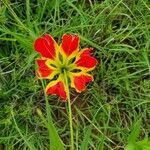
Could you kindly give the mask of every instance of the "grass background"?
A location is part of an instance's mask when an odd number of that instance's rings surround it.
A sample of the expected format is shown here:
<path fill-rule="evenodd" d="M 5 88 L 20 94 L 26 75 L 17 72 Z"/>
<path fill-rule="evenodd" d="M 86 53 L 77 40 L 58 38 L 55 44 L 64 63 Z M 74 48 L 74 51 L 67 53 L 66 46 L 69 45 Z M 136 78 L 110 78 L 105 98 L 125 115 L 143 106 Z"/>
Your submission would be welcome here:
<path fill-rule="evenodd" d="M 81 47 L 94 47 L 94 55 L 97 59 L 99 63 L 93 73 L 95 81 L 89 85 L 86 91 L 81 94 L 76 94 L 72 89 L 71 93 L 74 127 L 75 134 L 74 135 L 76 149 L 107 150 L 122 150 L 127 143 L 133 125 L 135 121 L 141 119 L 142 124 L 140 130 L 140 135 L 139 140 L 150 133 L 150 2 L 146 0 L 56 0 L 2 0 L 0 3 L 0 149 L 5 149 L 9 150 L 18 149 L 22 150 L 26 149 L 30 149 L 25 139 L 34 145 L 36 149 L 43 150 L 49 149 L 49 140 L 47 131 L 41 119 L 36 112 L 36 108 L 40 108 L 43 114 L 46 114 L 44 96 L 41 82 L 36 79 L 35 74 L 35 58 L 39 56 L 33 51 L 33 43 L 36 37 L 40 36 L 45 33 L 50 33 L 56 40 L 60 42 L 63 33 L 76 33 L 80 35 L 81 39 Z M 53 121 L 61 138 L 66 146 L 66 150 L 69 145 L 69 123 L 65 105 L 54 96 L 47 97 L 52 110 L 52 115 Z"/>

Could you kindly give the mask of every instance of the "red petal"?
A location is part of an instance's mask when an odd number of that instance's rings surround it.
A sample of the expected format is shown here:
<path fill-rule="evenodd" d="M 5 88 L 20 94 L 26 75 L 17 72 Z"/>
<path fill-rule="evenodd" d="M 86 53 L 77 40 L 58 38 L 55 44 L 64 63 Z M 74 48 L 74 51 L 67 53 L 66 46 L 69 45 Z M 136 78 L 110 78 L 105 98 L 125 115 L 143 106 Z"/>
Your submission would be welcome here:
<path fill-rule="evenodd" d="M 95 67 L 97 63 L 97 61 L 94 57 L 88 56 L 84 56 L 80 58 L 76 63 L 78 67 L 84 67 L 89 69 Z"/>
<path fill-rule="evenodd" d="M 75 62 L 78 67 L 84 67 L 90 69 L 95 67 L 97 63 L 97 60 L 93 57 L 90 56 L 90 52 L 94 49 L 92 48 L 88 48 L 84 50 L 83 50 L 80 55 L 78 60 Z"/>
<path fill-rule="evenodd" d="M 90 54 L 93 49 L 94 48 L 87 48 L 82 51 L 81 52 L 80 57 L 86 56 L 90 56 Z"/>
<path fill-rule="evenodd" d="M 66 100 L 67 98 L 67 96 L 65 90 L 64 85 L 62 81 L 57 82 L 55 85 L 49 87 L 46 92 L 47 96 L 49 94 L 55 94 L 59 96 L 63 99 Z"/>
<path fill-rule="evenodd" d="M 74 79 L 74 83 L 75 89 L 79 92 L 83 91 L 84 89 L 85 91 L 86 85 L 87 83 L 93 80 L 92 76 L 85 75 L 81 75 L 79 76 L 75 76 Z"/>
<path fill-rule="evenodd" d="M 61 46 L 63 50 L 67 56 L 71 55 L 73 52 L 78 50 L 79 46 L 79 37 L 76 35 L 64 34 L 62 38 L 62 42 Z"/>
<path fill-rule="evenodd" d="M 39 59 L 37 60 L 36 60 L 38 65 L 38 69 L 37 74 L 38 77 L 44 77 L 42 78 L 47 77 L 53 72 L 53 70 L 49 68 L 46 64 L 46 60 Z"/>
<path fill-rule="evenodd" d="M 46 34 L 44 36 L 36 39 L 34 45 L 34 49 L 38 52 L 44 57 L 54 59 L 55 55 L 55 50 L 56 52 L 55 47 L 55 42 L 54 40 L 50 35 Z"/>

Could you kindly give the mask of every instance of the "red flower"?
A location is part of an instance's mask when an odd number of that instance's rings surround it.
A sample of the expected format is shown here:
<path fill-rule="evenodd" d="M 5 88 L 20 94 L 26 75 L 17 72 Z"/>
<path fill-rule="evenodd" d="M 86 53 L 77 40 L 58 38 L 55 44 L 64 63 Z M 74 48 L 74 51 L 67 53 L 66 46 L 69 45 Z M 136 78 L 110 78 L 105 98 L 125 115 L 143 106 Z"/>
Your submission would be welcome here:
<path fill-rule="evenodd" d="M 90 71 L 94 69 L 97 63 L 96 59 L 90 55 L 93 48 L 86 48 L 79 51 L 79 43 L 80 41 L 79 36 L 75 35 L 68 34 L 64 34 L 62 38 L 62 42 L 59 46 L 55 41 L 49 34 L 45 34 L 44 36 L 36 39 L 34 45 L 34 49 L 39 53 L 40 53 L 41 57 L 36 60 L 37 61 L 38 69 L 36 73 L 38 78 L 50 79 L 51 80 L 49 84 L 47 86 L 45 90 L 46 94 L 56 94 L 60 96 L 63 100 L 67 99 L 66 89 L 65 76 L 64 72 L 65 70 L 68 79 L 69 79 L 71 87 L 75 88 L 77 92 L 81 92 L 86 89 L 86 84 L 91 81 L 93 81 L 93 76 L 88 73 Z"/>

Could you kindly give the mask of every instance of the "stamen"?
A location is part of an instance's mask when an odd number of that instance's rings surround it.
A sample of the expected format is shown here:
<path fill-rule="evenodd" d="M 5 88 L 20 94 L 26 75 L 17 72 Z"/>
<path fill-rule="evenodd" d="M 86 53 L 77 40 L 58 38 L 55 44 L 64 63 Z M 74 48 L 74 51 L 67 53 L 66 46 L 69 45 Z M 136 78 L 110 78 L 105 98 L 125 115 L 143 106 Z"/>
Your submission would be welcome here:
<path fill-rule="evenodd" d="M 74 69 L 70 72 L 76 73 L 80 73 L 82 71 L 79 69 Z"/>
<path fill-rule="evenodd" d="M 61 67 L 61 73 L 67 72 L 68 71 L 67 67 Z"/>
<path fill-rule="evenodd" d="M 58 57 L 61 63 L 62 62 L 63 64 L 63 58 L 61 54 L 59 52 Z"/>
<path fill-rule="evenodd" d="M 51 64 L 49 65 L 55 68 L 56 68 L 58 67 L 54 64 Z"/>

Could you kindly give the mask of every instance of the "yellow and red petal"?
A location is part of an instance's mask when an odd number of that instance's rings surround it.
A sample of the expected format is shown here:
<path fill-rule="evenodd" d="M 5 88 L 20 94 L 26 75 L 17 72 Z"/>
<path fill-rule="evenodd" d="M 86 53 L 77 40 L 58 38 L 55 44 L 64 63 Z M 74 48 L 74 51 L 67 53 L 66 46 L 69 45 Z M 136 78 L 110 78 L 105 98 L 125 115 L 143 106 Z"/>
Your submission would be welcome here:
<path fill-rule="evenodd" d="M 42 57 L 51 58 L 49 59 L 54 59 L 56 55 L 56 47 L 57 45 L 55 41 L 49 34 L 46 34 L 42 37 L 40 37 L 35 40 L 34 45 L 34 49 L 41 54 Z"/>
<path fill-rule="evenodd" d="M 90 56 L 90 52 L 94 49 L 90 48 L 88 48 L 80 52 L 80 56 L 79 54 L 78 58 L 75 63 L 77 66 L 78 67 L 83 67 L 85 69 L 90 70 L 94 69 L 97 63 L 97 61 L 94 57 Z"/>
<path fill-rule="evenodd" d="M 46 61 L 48 60 L 44 59 L 38 59 L 36 60 L 38 67 L 37 73 L 36 73 L 38 78 L 49 78 L 49 76 L 53 73 L 53 69 L 48 66 L 47 67 Z"/>
<path fill-rule="evenodd" d="M 76 62 L 74 63 L 79 67 L 83 67 L 89 69 L 94 68 L 96 66 L 97 62 L 97 61 L 94 57 L 88 56 L 84 56 L 82 57 Z"/>
<path fill-rule="evenodd" d="M 78 35 L 64 34 L 62 38 L 61 48 L 63 52 L 64 52 L 66 56 L 70 56 L 72 54 L 76 52 L 78 52 L 79 48 L 79 42 L 80 40 Z"/>
<path fill-rule="evenodd" d="M 86 56 L 90 56 L 90 55 L 93 50 L 93 48 L 86 48 L 80 51 L 80 57 Z"/>
<path fill-rule="evenodd" d="M 52 94 L 57 95 L 62 99 L 65 101 L 66 101 L 67 97 L 67 96 L 64 83 L 62 81 L 56 80 L 51 82 L 47 85 L 45 92 L 46 90 L 46 93 L 47 95 Z"/>
<path fill-rule="evenodd" d="M 93 81 L 93 76 L 88 74 L 84 74 L 80 73 L 81 74 L 76 75 L 78 74 L 72 74 L 71 79 L 71 86 L 76 89 L 77 92 L 81 92 L 85 90 L 86 88 L 86 84 L 92 81 Z"/>

